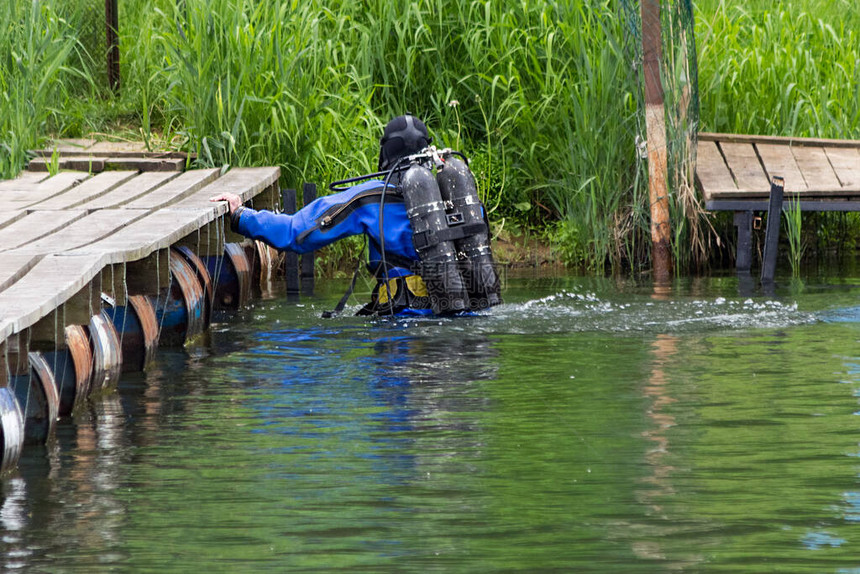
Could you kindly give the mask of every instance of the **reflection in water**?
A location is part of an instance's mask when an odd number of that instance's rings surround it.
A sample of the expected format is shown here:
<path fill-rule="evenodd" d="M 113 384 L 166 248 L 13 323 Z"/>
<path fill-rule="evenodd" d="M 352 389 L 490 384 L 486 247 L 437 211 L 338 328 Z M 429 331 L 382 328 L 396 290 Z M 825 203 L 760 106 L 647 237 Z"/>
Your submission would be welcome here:
<path fill-rule="evenodd" d="M 660 571 L 809 571 L 855 567 L 860 513 L 856 459 L 844 455 L 857 449 L 857 407 L 847 391 L 844 361 L 856 361 L 857 328 L 850 323 L 817 320 L 821 301 L 737 299 L 735 282 L 714 290 L 702 279 L 682 294 L 562 283 L 509 295 L 507 304 L 470 320 L 365 322 L 349 318 L 321 322 L 318 309 L 263 302 L 229 325 L 215 325 L 209 340 L 180 352 L 163 352 L 145 375 L 123 376 L 118 395 L 107 396 L 59 424 L 56 442 L 25 452 L 19 473 L 2 481 L 0 519 L 4 568 L 37 571 L 361 571 L 384 572 L 471 571 L 647 572 Z"/>

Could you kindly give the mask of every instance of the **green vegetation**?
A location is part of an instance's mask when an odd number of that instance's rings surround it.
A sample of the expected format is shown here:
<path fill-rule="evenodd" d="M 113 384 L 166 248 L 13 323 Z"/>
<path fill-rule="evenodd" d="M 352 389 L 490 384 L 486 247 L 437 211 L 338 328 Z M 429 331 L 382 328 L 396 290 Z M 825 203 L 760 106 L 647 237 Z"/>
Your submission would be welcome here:
<path fill-rule="evenodd" d="M 8 24 L 0 32 L 0 177 L 11 177 L 26 161 L 26 152 L 47 135 L 78 137 L 101 131 L 196 153 L 200 166 L 281 165 L 285 184 L 296 186 L 302 181 L 326 182 L 375 169 L 377 137 L 389 116 L 409 111 L 425 118 L 438 144 L 460 148 L 471 158 L 496 229 L 542 229 L 568 260 L 596 271 L 647 264 L 648 211 L 643 164 L 636 153 L 637 135 L 642 135 L 637 72 L 631 61 L 636 40 L 628 20 L 637 5 L 629 0 L 568 0 L 559 3 L 422 0 L 342 2 L 257 2 L 250 0 L 128 0 L 120 4 L 123 85 L 119 98 L 104 91 L 97 62 L 102 48 L 77 31 L 91 12 L 80 7 L 97 1 L 37 0 L 25 3 L 4 3 L 0 13 Z M 860 138 L 860 47 L 856 31 L 860 9 L 854 1 L 735 2 L 703 0 L 695 6 L 702 130 L 807 136 Z M 688 166 L 674 172 L 674 250 L 681 271 L 707 263 L 702 255 L 715 246 L 715 234 L 692 198 Z M 691 71 L 676 65 L 681 75 L 665 78 L 667 88 L 683 88 Z M 680 131 L 670 133 L 677 143 L 687 137 Z M 849 231 L 859 226 L 847 218 Z"/>

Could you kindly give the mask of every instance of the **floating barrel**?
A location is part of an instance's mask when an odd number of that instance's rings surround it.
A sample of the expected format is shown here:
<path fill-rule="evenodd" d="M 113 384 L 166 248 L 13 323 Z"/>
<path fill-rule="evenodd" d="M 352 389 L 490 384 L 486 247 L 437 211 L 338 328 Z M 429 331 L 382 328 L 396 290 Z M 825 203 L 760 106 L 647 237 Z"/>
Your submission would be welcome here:
<path fill-rule="evenodd" d="M 24 442 L 32 444 L 44 443 L 52 432 L 59 413 L 59 399 L 53 374 L 43 354 L 39 352 L 28 352 L 29 372 L 26 376 L 12 376 L 10 384 L 23 416 L 24 426 Z"/>
<path fill-rule="evenodd" d="M 209 326 L 211 319 L 211 312 L 214 301 L 214 291 L 210 275 L 204 262 L 187 246 L 181 246 L 174 249 L 191 265 L 195 272 L 198 280 L 203 287 L 206 298 L 206 303 L 204 311 L 204 328 Z"/>
<path fill-rule="evenodd" d="M 96 392 L 117 386 L 122 369 L 122 360 L 121 345 L 118 334 L 109 316 L 104 311 L 98 315 L 94 315 L 91 319 L 88 328 L 93 354 L 93 367 L 91 392 Z"/>
<path fill-rule="evenodd" d="M 92 351 L 85 328 L 78 325 L 69 325 L 64 329 L 65 348 L 54 351 L 44 353 L 47 363 L 52 366 L 55 383 L 59 400 L 59 415 L 65 415 L 70 414 L 76 404 L 86 399 L 89 392 L 93 367 Z"/>
<path fill-rule="evenodd" d="M 112 306 L 103 311 L 111 320 L 118 334 L 121 343 L 122 361 L 122 372 L 141 371 L 154 357 L 158 342 L 158 324 L 155 311 L 149 299 L 141 294 L 128 297 L 128 306 Z"/>
<path fill-rule="evenodd" d="M 207 257 L 207 267 L 215 283 L 214 309 L 238 309 L 244 307 L 250 299 L 251 293 L 251 270 L 248 258 L 242 245 L 235 243 L 227 243 L 225 247 L 225 254 L 221 257 Z"/>
<path fill-rule="evenodd" d="M 275 273 L 280 266 L 280 253 L 274 248 L 259 240 L 251 242 L 246 242 L 244 246 L 246 257 L 249 263 L 250 275 L 254 279 L 251 283 L 251 294 L 256 297 L 262 296 L 272 292 L 273 288 L 272 284 Z"/>
<path fill-rule="evenodd" d="M 205 330 L 205 315 L 206 297 L 195 270 L 176 250 L 170 250 L 170 260 L 171 284 L 157 300 L 155 311 L 160 330 L 160 343 L 169 346 L 179 346 Z"/>
<path fill-rule="evenodd" d="M 2 460 L 0 460 L 0 471 L 5 472 L 16 467 L 21 453 L 24 440 L 24 418 L 18 403 L 11 389 L 7 387 L 0 387 L 0 432 L 2 432 Z"/>

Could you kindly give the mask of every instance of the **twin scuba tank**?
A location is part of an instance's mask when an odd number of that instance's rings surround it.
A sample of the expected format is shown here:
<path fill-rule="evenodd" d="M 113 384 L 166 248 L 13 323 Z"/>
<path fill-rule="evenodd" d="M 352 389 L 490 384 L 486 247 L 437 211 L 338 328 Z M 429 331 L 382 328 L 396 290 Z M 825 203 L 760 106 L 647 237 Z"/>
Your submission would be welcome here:
<path fill-rule="evenodd" d="M 441 315 L 484 309 L 501 303 L 500 282 L 492 257 L 487 220 L 484 208 L 478 196 L 475 178 L 464 161 L 447 150 L 440 151 L 430 148 L 433 162 L 414 162 L 401 176 L 401 188 L 408 216 L 413 229 L 413 243 L 420 257 L 420 267 L 417 271 L 426 284 L 434 313 Z M 427 165 L 436 167 L 435 175 Z"/>

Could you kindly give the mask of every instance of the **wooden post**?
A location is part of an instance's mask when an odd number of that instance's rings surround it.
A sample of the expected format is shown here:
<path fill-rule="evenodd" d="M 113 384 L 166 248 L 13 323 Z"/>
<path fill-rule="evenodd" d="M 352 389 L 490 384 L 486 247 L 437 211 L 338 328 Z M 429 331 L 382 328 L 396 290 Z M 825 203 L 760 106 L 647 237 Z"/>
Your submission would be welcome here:
<path fill-rule="evenodd" d="M 301 255 L 301 291 L 303 295 L 313 295 L 314 289 L 314 279 L 315 253 L 312 251 Z M 315 184 L 311 183 L 303 183 L 303 205 L 306 206 L 315 200 L 317 195 L 317 189 Z"/>
<path fill-rule="evenodd" d="M 294 252 L 288 251 L 285 255 L 285 261 L 284 265 L 286 288 L 288 299 L 295 299 L 300 292 L 299 262 L 298 255 Z M 297 208 L 296 199 L 296 189 L 286 189 L 282 191 L 282 211 L 287 214 L 294 214 Z"/>
<path fill-rule="evenodd" d="M 118 27 L 118 4 L 117 0 L 105 0 L 106 32 L 107 54 L 108 79 L 110 87 L 114 92 L 118 94 L 120 89 L 120 57 Z"/>
<path fill-rule="evenodd" d="M 752 251 L 752 231 L 753 211 L 735 211 L 734 216 L 734 224 L 737 228 L 736 268 L 737 273 L 749 273 L 751 269 Z"/>
<path fill-rule="evenodd" d="M 767 224 L 765 234 L 765 241 L 761 275 L 762 284 L 774 282 L 777 260 L 780 225 L 784 193 L 784 181 L 782 177 L 774 176 L 772 180 L 768 210 Z"/>
<path fill-rule="evenodd" d="M 662 43 L 660 9 L 660 0 L 641 0 L 642 41 L 643 45 L 643 67 L 645 86 L 645 107 L 649 173 L 649 195 L 651 219 L 652 257 L 654 280 L 658 283 L 665 283 L 670 280 L 672 271 L 671 234 L 667 179 L 667 151 L 664 98 L 661 80 Z"/>

